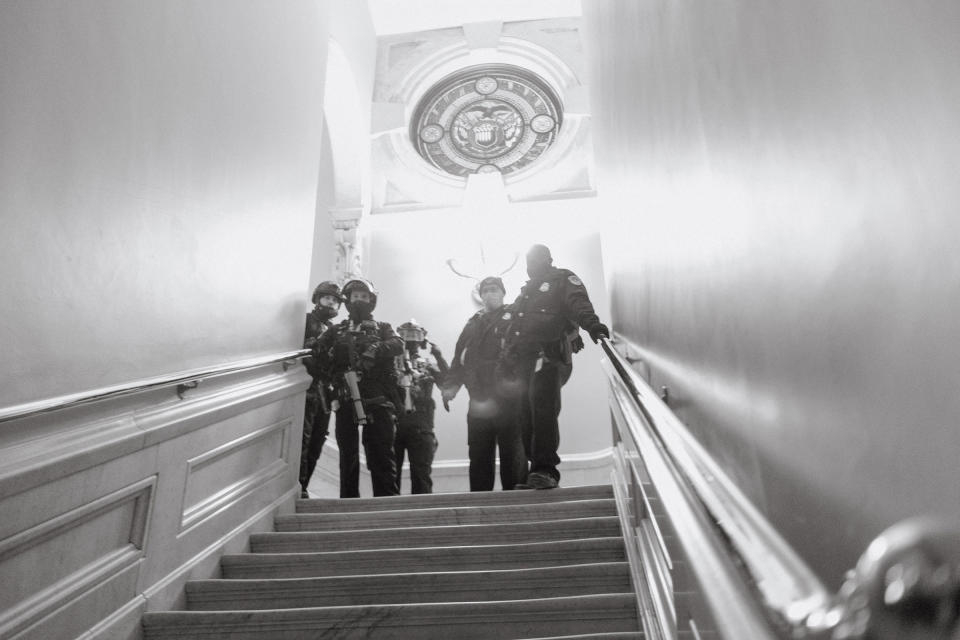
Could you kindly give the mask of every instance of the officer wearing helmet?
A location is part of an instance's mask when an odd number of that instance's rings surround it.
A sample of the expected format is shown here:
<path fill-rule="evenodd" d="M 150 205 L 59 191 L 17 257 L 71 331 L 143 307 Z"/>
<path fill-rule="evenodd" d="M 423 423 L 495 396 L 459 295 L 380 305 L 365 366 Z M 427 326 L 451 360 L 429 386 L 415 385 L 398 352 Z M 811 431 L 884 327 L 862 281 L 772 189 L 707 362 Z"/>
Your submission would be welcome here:
<path fill-rule="evenodd" d="M 437 447 L 437 440 L 434 433 L 434 416 L 436 405 L 432 395 L 435 385 L 441 384 L 448 365 L 437 345 L 427 340 L 427 330 L 412 320 L 397 326 L 397 332 L 404 341 L 405 349 L 404 357 L 398 359 L 404 408 L 398 412 L 398 424 L 394 447 L 397 473 L 396 489 L 400 490 L 402 467 L 405 453 L 409 460 L 410 468 L 411 490 L 413 494 L 432 493 L 432 464 Z"/>
<path fill-rule="evenodd" d="M 484 306 L 468 320 L 457 341 L 452 364 L 443 384 L 442 395 L 445 402 L 452 400 L 462 386 L 466 386 L 469 396 L 467 420 L 470 491 L 491 491 L 494 487 L 496 475 L 496 456 L 499 449 L 501 488 L 509 491 L 517 484 L 525 481 L 527 473 L 526 460 L 516 420 L 518 412 L 516 396 L 497 379 L 496 366 L 501 353 L 502 344 L 512 317 L 511 312 L 504 304 L 505 288 L 500 277 L 490 276 L 481 280 L 476 289 Z"/>
<path fill-rule="evenodd" d="M 371 282 L 355 277 L 344 284 L 340 291 L 349 317 L 332 327 L 318 339 L 314 350 L 320 367 L 332 384 L 336 414 L 335 434 L 340 453 L 340 498 L 359 497 L 359 447 L 361 440 L 360 428 L 362 424 L 362 440 L 375 496 L 397 494 L 394 454 L 395 415 L 399 402 L 398 384 L 394 358 L 403 354 L 403 342 L 388 323 L 374 320 L 372 313 L 376 306 L 378 294 Z"/>
<path fill-rule="evenodd" d="M 328 434 L 330 411 L 328 398 L 329 394 L 329 381 L 324 378 L 313 357 L 304 358 L 304 364 L 313 380 L 307 391 L 303 425 L 299 480 L 301 487 L 301 498 L 309 497 L 307 489 Z M 315 288 L 312 295 L 313 309 L 306 314 L 304 349 L 313 349 L 317 341 L 332 325 L 331 321 L 338 313 L 342 301 L 339 286 L 333 281 L 323 281 Z"/>
<path fill-rule="evenodd" d="M 570 270 L 554 267 L 549 247 L 536 243 L 526 254 L 528 280 L 512 305 L 513 317 L 500 363 L 501 375 L 518 380 L 522 386 L 519 423 L 530 468 L 528 479 L 523 488 L 548 489 L 557 487 L 560 477 L 558 469 L 559 423 L 561 388 L 572 370 L 571 355 L 583 347 L 583 341 L 579 337 L 579 328 L 585 329 L 595 343 L 602 337 L 609 337 L 609 330 L 598 318 L 582 281 Z"/>

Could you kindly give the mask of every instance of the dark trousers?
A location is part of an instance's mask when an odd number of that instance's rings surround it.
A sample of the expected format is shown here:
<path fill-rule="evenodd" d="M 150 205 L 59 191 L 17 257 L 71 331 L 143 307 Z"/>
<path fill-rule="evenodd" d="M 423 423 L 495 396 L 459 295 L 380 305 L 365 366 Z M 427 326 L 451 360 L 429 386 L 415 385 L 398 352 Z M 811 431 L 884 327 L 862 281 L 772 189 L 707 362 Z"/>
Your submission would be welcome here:
<path fill-rule="evenodd" d="M 362 426 L 362 439 L 368 467 L 371 474 L 373 496 L 396 495 L 396 470 L 393 448 L 395 432 L 394 413 L 383 406 L 366 408 L 367 424 Z M 359 463 L 360 425 L 355 424 L 353 409 L 348 405 L 342 405 L 336 413 L 335 434 L 340 456 L 340 498 L 359 497 Z"/>
<path fill-rule="evenodd" d="M 494 487 L 495 473 L 495 456 L 499 448 L 501 489 L 512 490 L 516 484 L 526 482 L 527 468 L 527 461 L 517 421 L 516 403 L 506 398 L 493 398 L 478 400 L 471 399 L 471 408 L 467 416 L 469 468 L 470 491 L 492 491 Z"/>
<path fill-rule="evenodd" d="M 525 362 L 523 379 L 527 382 L 526 388 L 522 394 L 519 413 L 519 422 L 525 451 L 530 464 L 530 472 L 544 473 L 553 477 L 559 481 L 560 475 L 557 466 L 560 462 L 558 451 L 560 438 L 558 418 L 561 408 L 561 387 L 569 376 L 569 365 L 564 365 L 555 361 L 544 359 L 539 370 L 536 370 L 536 360 Z"/>
<path fill-rule="evenodd" d="M 303 491 L 306 491 L 328 435 L 330 414 L 321 410 L 319 402 L 308 397 L 305 408 L 303 427 L 300 463 L 299 482 Z"/>
<path fill-rule="evenodd" d="M 410 468 L 411 494 L 425 494 L 432 493 L 433 482 L 431 477 L 433 461 L 438 444 L 432 428 L 417 422 L 406 421 L 400 416 L 394 447 L 396 471 L 396 492 L 400 494 L 402 468 L 405 452 L 409 460 Z"/>

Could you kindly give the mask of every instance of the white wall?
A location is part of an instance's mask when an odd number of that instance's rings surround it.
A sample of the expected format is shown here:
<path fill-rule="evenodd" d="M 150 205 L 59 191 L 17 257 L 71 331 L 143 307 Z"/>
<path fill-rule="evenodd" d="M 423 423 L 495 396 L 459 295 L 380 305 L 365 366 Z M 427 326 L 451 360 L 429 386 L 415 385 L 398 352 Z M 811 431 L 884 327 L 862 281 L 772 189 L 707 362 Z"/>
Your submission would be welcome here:
<path fill-rule="evenodd" d="M 314 239 L 314 257 L 310 270 L 311 288 L 325 280 L 335 280 L 333 250 L 335 239 L 331 212 L 342 210 L 342 215 L 359 217 L 369 199 L 369 147 L 371 96 L 373 90 L 376 42 L 367 3 L 350 0 L 334 0 L 330 5 L 329 39 L 331 48 L 328 53 L 325 83 L 324 140 L 320 169 L 320 185 L 318 193 Z"/>
<path fill-rule="evenodd" d="M 93 0 L 81 3 L 39 0 L 0 3 L 0 407 L 299 348 L 302 341 L 320 167 L 327 15 L 325 2 Z M 70 638 L 139 640 L 141 611 L 181 607 L 185 580 L 216 576 L 223 551 L 242 552 L 249 532 L 269 529 L 277 511 L 293 511 L 306 376 L 302 366 L 286 369 L 277 363 L 207 381 L 181 398 L 169 387 L 0 424 L 0 636 L 20 640 Z"/>
<path fill-rule="evenodd" d="M 301 346 L 320 152 L 323 74 L 327 38 L 324 3 L 219 2 L 102 0 L 67 4 L 43 0 L 0 4 L 0 185 L 0 296 L 1 406 Z"/>
<path fill-rule="evenodd" d="M 960 5 L 953 1 L 725 2 L 599 0 L 584 4 L 586 41 L 592 55 L 593 107 L 600 190 L 610 232 L 603 239 L 615 328 L 643 345 L 656 385 L 669 385 L 676 410 L 828 583 L 835 587 L 872 538 L 900 519 L 923 513 L 958 519 L 960 397 L 957 392 L 960 291 L 960 111 Z"/>

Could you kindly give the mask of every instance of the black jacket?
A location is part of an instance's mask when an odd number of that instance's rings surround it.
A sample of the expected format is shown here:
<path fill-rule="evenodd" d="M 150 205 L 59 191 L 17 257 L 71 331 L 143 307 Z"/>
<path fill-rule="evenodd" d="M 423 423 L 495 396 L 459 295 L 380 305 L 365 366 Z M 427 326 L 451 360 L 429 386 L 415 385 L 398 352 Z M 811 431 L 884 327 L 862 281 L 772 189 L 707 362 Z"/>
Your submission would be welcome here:
<path fill-rule="evenodd" d="M 388 401 L 396 407 L 398 403 L 397 385 L 398 381 L 394 357 L 403 354 L 404 344 L 389 323 L 376 321 L 371 319 L 356 323 L 348 319 L 333 326 L 318 339 L 314 348 L 314 356 L 322 376 L 331 382 L 342 403 L 344 398 L 349 396 L 343 374 L 350 369 L 358 373 L 358 385 L 362 399 L 380 405 Z"/>
<path fill-rule="evenodd" d="M 496 365 L 501 353 L 506 332 L 514 316 L 509 306 L 503 306 L 499 309 L 491 312 L 479 311 L 468 320 L 458 339 L 450 369 L 445 377 L 444 387 L 458 388 L 462 385 L 466 386 L 472 398 L 490 397 L 496 386 Z"/>
<path fill-rule="evenodd" d="M 404 357 L 403 369 L 410 378 L 410 393 L 413 406 L 413 412 L 399 412 L 398 417 L 400 425 L 411 424 L 424 429 L 433 430 L 433 418 L 436 405 L 433 395 L 434 386 L 442 386 L 445 378 L 445 373 L 449 370 L 447 362 L 437 350 L 430 358 L 418 353 L 412 357 L 407 352 Z M 401 388 L 401 393 L 406 393 L 407 389 Z"/>
<path fill-rule="evenodd" d="M 303 347 L 305 349 L 313 349 L 317 341 L 333 324 L 328 320 L 321 319 L 314 309 L 306 314 L 305 333 Z M 317 385 L 321 380 L 321 376 L 320 371 L 315 360 L 312 355 L 303 359 L 303 363 L 309 373 L 313 379 L 313 385 Z"/>
<path fill-rule="evenodd" d="M 572 271 L 551 266 L 544 276 L 528 280 L 512 307 L 514 318 L 508 331 L 507 341 L 509 345 L 520 353 L 531 353 L 542 349 L 549 355 L 559 355 L 560 345 L 566 343 L 579 326 L 588 331 L 600 322 L 583 283 Z"/>

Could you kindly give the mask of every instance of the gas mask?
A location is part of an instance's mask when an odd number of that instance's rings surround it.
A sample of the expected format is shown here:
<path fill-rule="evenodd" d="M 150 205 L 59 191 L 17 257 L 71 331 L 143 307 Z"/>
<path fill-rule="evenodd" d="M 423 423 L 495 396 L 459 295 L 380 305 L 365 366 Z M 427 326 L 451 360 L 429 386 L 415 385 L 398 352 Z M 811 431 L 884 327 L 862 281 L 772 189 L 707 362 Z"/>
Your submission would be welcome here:
<path fill-rule="evenodd" d="M 356 300 L 346 304 L 350 319 L 356 322 L 357 321 L 367 320 L 371 318 L 374 307 L 374 303 L 369 301 Z"/>
<path fill-rule="evenodd" d="M 415 322 L 411 320 L 397 327 L 397 333 L 404 341 L 406 349 L 410 353 L 416 353 L 419 348 L 426 346 L 426 330 Z"/>
<path fill-rule="evenodd" d="M 338 299 L 330 295 L 323 295 L 320 298 L 314 308 L 314 313 L 322 320 L 329 320 L 335 317 L 339 311 L 340 303 Z"/>

